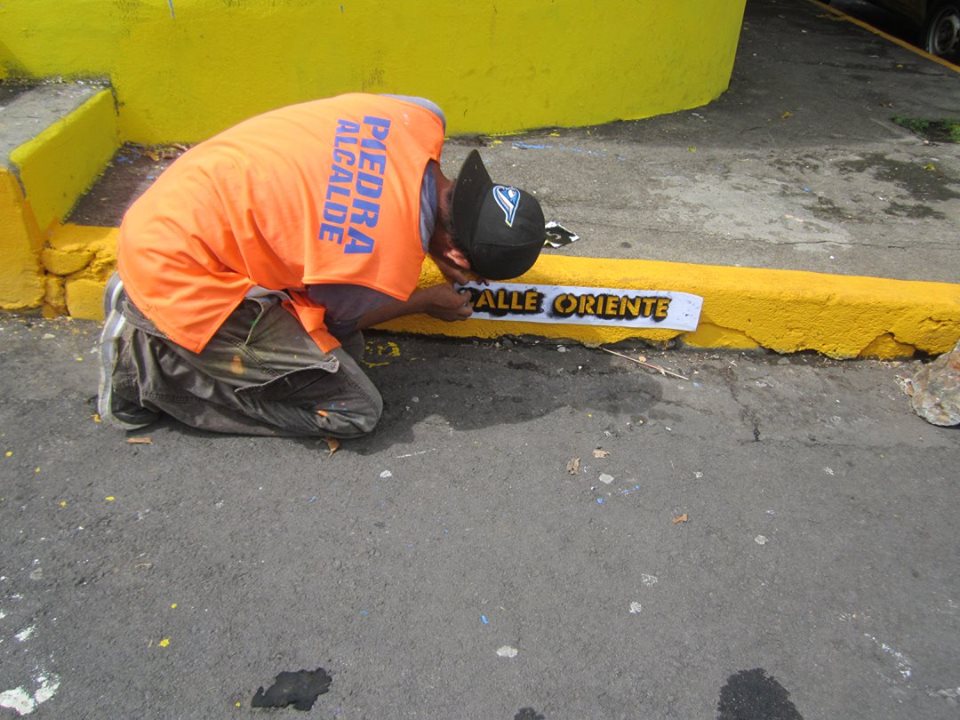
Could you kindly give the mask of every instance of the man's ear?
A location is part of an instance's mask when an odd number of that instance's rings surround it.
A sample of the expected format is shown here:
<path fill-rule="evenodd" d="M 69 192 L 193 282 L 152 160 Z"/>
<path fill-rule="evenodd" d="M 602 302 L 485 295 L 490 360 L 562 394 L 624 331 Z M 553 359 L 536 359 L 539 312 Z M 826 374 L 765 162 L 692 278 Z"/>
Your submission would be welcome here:
<path fill-rule="evenodd" d="M 453 247 L 448 247 L 439 252 L 432 252 L 431 257 L 449 283 L 464 284 L 472 281 L 469 262 L 462 251 Z"/>
<path fill-rule="evenodd" d="M 442 253 L 443 258 L 460 268 L 464 270 L 470 270 L 470 263 L 466 255 L 458 248 L 454 246 L 451 246 L 444 249 Z"/>

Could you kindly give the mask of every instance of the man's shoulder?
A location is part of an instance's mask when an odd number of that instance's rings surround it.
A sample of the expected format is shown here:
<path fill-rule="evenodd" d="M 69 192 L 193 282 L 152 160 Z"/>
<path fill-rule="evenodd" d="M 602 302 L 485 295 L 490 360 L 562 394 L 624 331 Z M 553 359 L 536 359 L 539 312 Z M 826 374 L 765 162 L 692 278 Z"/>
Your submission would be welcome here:
<path fill-rule="evenodd" d="M 445 115 L 440 107 L 434 102 L 426 98 L 415 96 L 392 94 L 384 94 L 383 96 L 417 105 L 430 111 L 436 115 L 441 121 L 445 132 L 446 129 L 446 122 Z"/>

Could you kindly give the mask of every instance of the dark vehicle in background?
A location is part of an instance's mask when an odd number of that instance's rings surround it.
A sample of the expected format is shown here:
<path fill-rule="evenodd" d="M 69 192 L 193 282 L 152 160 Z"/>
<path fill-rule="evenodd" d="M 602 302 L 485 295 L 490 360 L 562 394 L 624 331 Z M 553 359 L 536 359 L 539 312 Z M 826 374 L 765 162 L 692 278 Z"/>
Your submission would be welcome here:
<path fill-rule="evenodd" d="M 918 44 L 929 53 L 953 60 L 960 59 L 960 0 L 867 0 L 871 3 L 900 14 L 910 19 L 921 31 Z"/>

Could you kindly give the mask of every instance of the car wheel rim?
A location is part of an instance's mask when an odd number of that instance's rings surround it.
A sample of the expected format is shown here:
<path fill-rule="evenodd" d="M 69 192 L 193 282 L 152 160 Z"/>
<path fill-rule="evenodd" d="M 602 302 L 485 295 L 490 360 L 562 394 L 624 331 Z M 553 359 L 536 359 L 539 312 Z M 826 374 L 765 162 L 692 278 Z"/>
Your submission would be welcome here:
<path fill-rule="evenodd" d="M 943 56 L 955 53 L 960 45 L 960 10 L 952 8 L 946 8 L 935 18 L 930 31 L 930 50 L 935 54 Z"/>

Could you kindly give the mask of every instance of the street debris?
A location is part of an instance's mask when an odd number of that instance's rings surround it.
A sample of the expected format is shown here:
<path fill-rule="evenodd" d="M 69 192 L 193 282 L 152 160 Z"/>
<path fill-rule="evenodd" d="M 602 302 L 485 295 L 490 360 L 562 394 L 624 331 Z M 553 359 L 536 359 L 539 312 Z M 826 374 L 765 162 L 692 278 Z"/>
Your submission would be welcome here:
<path fill-rule="evenodd" d="M 389 479 L 393 477 L 393 473 L 389 470 L 383 470 L 379 475 L 380 479 Z"/>
<path fill-rule="evenodd" d="M 759 545 L 764 545 L 768 542 L 768 538 L 766 536 L 762 535 L 757 535 L 754 539 L 755 542 Z"/>
<path fill-rule="evenodd" d="M 599 349 L 610 354 L 617 356 L 656 371 L 663 375 L 668 376 L 687 381 L 690 379 L 682 375 L 666 369 L 656 364 L 647 362 L 646 357 L 640 355 L 637 359 L 601 346 Z"/>
<path fill-rule="evenodd" d="M 674 516 L 672 520 L 672 524 L 676 525 L 688 522 L 689 518 L 687 512 L 677 516 Z"/>
<path fill-rule="evenodd" d="M 329 437 L 324 439 L 328 447 L 328 456 L 326 457 L 331 457 L 340 447 L 340 441 L 335 438 Z"/>
<path fill-rule="evenodd" d="M 642 606 L 640 602 L 635 601 L 630 603 L 629 610 L 630 614 L 640 614 L 642 610 Z"/>
<path fill-rule="evenodd" d="M 610 452 L 601 448 L 597 448 L 593 450 L 593 458 L 605 458 L 610 456 Z"/>
<path fill-rule="evenodd" d="M 175 144 L 150 146 L 134 146 L 143 156 L 148 158 L 154 162 L 158 162 L 175 159 L 188 150 L 186 145 L 173 143 Z"/>
<path fill-rule="evenodd" d="M 913 378 L 898 378 L 903 390 L 911 399 L 911 404 L 914 412 L 928 422 L 938 426 L 951 426 L 960 425 L 960 341 L 954 349 L 920 368 Z"/>
<path fill-rule="evenodd" d="M 606 473 L 599 474 L 598 480 L 603 483 L 608 485 L 612 483 L 615 478 L 613 476 Z"/>
<path fill-rule="evenodd" d="M 509 658 L 513 658 L 517 656 L 518 650 L 512 646 L 504 645 L 496 650 L 496 654 L 501 657 Z"/>
<path fill-rule="evenodd" d="M 546 236 L 543 246 L 555 249 L 575 242 L 580 239 L 578 235 L 554 221 L 550 221 L 545 224 Z"/>
<path fill-rule="evenodd" d="M 148 445 L 152 444 L 152 438 L 148 436 L 140 436 L 136 437 L 129 437 L 126 441 L 128 444 L 137 445 L 137 444 Z"/>
<path fill-rule="evenodd" d="M 647 587 L 651 587 L 659 582 L 657 576 L 652 575 L 648 574 L 641 574 L 640 578 L 643 585 Z"/>
<path fill-rule="evenodd" d="M 580 469 L 580 462 L 581 462 L 579 457 L 574 457 L 567 463 L 566 468 L 567 472 L 572 475 L 578 474 Z"/>

